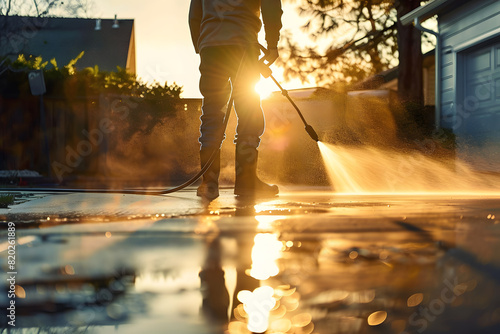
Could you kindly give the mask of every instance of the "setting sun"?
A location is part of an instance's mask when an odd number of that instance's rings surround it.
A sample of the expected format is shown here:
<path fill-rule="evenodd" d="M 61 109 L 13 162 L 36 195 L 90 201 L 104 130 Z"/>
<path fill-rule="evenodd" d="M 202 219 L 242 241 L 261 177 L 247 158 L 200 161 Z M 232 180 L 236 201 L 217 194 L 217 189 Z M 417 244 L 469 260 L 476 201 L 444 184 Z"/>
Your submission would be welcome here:
<path fill-rule="evenodd" d="M 261 78 L 259 82 L 255 85 L 255 91 L 260 95 L 261 99 L 265 99 L 269 97 L 272 93 L 278 90 L 275 84 L 270 79 L 262 78 Z"/>

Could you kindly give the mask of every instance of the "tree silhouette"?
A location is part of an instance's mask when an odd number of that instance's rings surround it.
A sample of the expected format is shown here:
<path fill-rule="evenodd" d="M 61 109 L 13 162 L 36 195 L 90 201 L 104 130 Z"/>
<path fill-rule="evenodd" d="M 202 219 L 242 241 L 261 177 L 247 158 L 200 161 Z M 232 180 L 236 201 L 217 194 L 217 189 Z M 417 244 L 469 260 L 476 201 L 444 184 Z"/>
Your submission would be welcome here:
<path fill-rule="evenodd" d="M 38 17 L 55 16 L 84 17 L 88 17 L 94 4 L 94 0 L 64 0 L 66 1 L 58 0 L 0 0 L 0 16 L 34 16 Z"/>
<path fill-rule="evenodd" d="M 420 0 L 307 0 L 300 3 L 298 7 L 300 15 L 308 19 L 303 28 L 316 44 L 311 46 L 302 46 L 292 35 L 284 33 L 281 64 L 285 66 L 285 79 L 299 78 L 305 81 L 312 78 L 319 84 L 329 87 L 341 81 L 349 85 L 395 66 L 399 64 L 399 94 L 405 104 L 421 105 L 423 103 L 421 33 L 414 26 L 404 27 L 399 23 L 399 18 L 420 5 Z"/>

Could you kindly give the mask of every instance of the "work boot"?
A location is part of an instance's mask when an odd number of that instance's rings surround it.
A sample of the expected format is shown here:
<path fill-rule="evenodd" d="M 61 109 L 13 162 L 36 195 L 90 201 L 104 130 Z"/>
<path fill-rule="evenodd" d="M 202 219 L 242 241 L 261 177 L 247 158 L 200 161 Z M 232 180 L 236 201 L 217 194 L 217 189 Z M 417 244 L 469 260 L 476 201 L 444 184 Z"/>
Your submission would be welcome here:
<path fill-rule="evenodd" d="M 220 149 L 217 149 L 215 157 L 211 165 L 208 169 L 203 176 L 201 185 L 197 188 L 197 195 L 205 199 L 210 200 L 216 199 L 219 195 L 219 185 L 220 163 Z M 210 157 L 214 151 L 214 148 L 201 148 L 200 153 L 200 158 L 201 168 L 203 168 L 210 158 Z"/>
<path fill-rule="evenodd" d="M 260 180 L 257 175 L 257 170 L 258 152 L 256 148 L 247 145 L 237 144 L 236 147 L 236 172 L 235 189 L 234 191 L 235 195 L 247 197 L 269 197 L 277 195 L 280 191 L 276 185 L 270 185 Z"/>

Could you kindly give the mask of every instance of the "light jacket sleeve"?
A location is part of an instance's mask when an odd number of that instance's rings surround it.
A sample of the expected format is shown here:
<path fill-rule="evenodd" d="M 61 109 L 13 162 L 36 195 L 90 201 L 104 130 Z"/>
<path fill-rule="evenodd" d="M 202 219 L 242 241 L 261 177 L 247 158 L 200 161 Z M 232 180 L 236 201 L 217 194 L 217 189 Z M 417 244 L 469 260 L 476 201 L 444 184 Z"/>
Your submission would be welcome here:
<path fill-rule="evenodd" d="M 192 40 L 196 53 L 199 53 L 198 44 L 201 28 L 201 24 L 203 13 L 202 0 L 191 0 L 189 12 L 189 24 L 191 35 Z"/>
<path fill-rule="evenodd" d="M 281 5 L 281 0 L 262 0 L 261 5 L 262 18 L 264 26 L 265 34 L 268 48 L 276 48 L 280 37 L 280 31 L 282 27 L 281 17 L 283 13 Z"/>

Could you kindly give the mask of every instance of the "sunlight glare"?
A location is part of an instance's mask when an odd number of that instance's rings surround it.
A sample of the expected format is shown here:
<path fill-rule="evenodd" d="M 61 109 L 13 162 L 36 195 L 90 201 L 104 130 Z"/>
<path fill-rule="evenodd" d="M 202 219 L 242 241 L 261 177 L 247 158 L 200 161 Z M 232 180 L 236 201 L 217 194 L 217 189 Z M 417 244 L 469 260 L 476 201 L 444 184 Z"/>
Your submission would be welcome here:
<path fill-rule="evenodd" d="M 278 266 L 276 262 L 281 256 L 281 251 L 283 247 L 283 244 L 275 234 L 260 233 L 255 236 L 254 243 L 252 250 L 252 266 L 249 275 L 258 280 L 265 280 L 278 274 L 279 270 Z"/>
<path fill-rule="evenodd" d="M 282 215 L 276 216 L 262 215 L 258 215 L 254 217 L 259 223 L 257 227 L 257 229 L 261 231 L 264 230 L 271 230 L 273 226 L 273 223 L 279 220 L 288 218 L 285 216 L 280 216 Z"/>
<path fill-rule="evenodd" d="M 277 88 L 274 83 L 269 79 L 268 79 L 261 77 L 260 81 L 255 85 L 255 91 L 259 94 L 261 99 L 265 99 L 269 98 L 274 91 L 277 91 Z"/>

